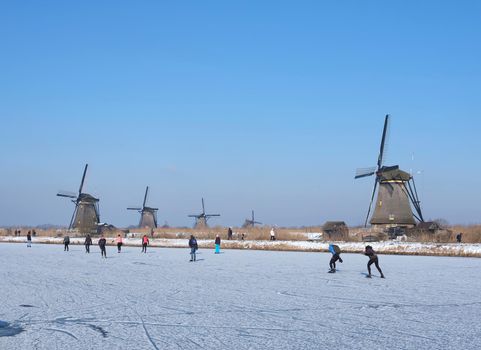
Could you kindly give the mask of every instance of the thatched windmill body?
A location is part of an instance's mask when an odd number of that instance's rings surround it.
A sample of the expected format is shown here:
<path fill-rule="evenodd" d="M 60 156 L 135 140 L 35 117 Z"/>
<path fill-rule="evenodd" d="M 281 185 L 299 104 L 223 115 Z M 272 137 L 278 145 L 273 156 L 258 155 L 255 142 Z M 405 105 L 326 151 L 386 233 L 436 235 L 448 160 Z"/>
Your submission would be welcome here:
<path fill-rule="evenodd" d="M 204 228 L 208 227 L 207 221 L 212 217 L 220 217 L 220 214 L 206 214 L 205 209 L 204 200 L 202 197 L 202 213 L 198 214 L 188 215 L 188 217 L 192 217 L 196 219 L 195 220 L 194 228 Z"/>
<path fill-rule="evenodd" d="M 255 221 L 254 209 L 253 211 L 252 209 L 251 215 L 251 219 L 245 219 L 245 221 L 243 225 L 242 224 L 242 228 L 254 228 L 256 224 L 262 224 L 261 222 Z"/>
<path fill-rule="evenodd" d="M 398 165 L 392 166 L 385 166 L 383 165 L 387 132 L 390 120 L 390 116 L 386 114 L 378 159 L 377 167 L 361 169 L 358 169 L 355 177 L 356 179 L 375 175 L 375 182 L 365 222 L 365 226 L 367 226 L 377 188 L 379 188 L 377 195 L 377 199 L 372 217 L 370 221 L 371 225 L 379 225 L 389 227 L 400 226 L 411 227 L 416 225 L 416 219 L 420 222 L 424 222 L 424 220 L 414 179 L 410 174 L 400 169 Z"/>
<path fill-rule="evenodd" d="M 141 215 L 140 221 L 139 224 L 139 228 L 153 228 L 151 229 L 157 228 L 157 214 L 158 208 L 147 207 L 146 204 L 148 196 L 149 188 L 147 185 L 146 189 L 142 208 L 127 208 L 127 210 L 134 210 L 138 211 Z"/>
<path fill-rule="evenodd" d="M 100 221 L 99 208 L 99 199 L 92 196 L 92 195 L 82 192 L 88 168 L 88 164 L 86 163 L 79 188 L 78 195 L 68 192 L 61 191 L 56 196 L 71 198 L 73 203 L 75 204 L 75 208 L 69 224 L 69 229 L 76 229 L 83 233 L 89 233 L 93 234 L 97 233 L 98 225 Z"/>

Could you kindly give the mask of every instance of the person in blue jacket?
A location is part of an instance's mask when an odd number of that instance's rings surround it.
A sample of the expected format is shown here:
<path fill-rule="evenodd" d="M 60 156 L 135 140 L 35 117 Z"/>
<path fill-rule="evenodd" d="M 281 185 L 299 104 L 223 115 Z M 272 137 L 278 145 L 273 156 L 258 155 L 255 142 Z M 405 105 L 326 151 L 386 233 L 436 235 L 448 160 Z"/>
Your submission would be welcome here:
<path fill-rule="evenodd" d="M 335 273 L 336 271 L 336 262 L 338 261 L 341 263 L 343 263 L 343 261 L 341 257 L 340 256 L 341 251 L 339 247 L 339 246 L 331 244 L 329 246 L 329 250 L 332 254 L 332 257 L 329 264 L 330 268 L 329 274 L 330 273 Z"/>

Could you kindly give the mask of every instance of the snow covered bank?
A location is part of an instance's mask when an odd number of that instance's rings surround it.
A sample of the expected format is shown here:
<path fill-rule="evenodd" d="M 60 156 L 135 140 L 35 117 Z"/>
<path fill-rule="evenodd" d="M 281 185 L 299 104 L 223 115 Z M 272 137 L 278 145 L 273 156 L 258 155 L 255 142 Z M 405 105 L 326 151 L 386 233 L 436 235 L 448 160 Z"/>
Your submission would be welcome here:
<path fill-rule="evenodd" d="M 371 245 L 379 254 L 406 255 L 441 256 L 481 257 L 481 244 L 434 243 L 424 243 L 406 242 L 387 241 L 383 242 L 366 243 L 358 242 L 336 242 L 341 248 L 343 252 L 350 253 L 362 253 L 367 244 Z M 222 249 L 241 249 L 260 250 L 283 251 L 310 251 L 314 252 L 327 251 L 329 243 L 319 242 L 297 241 L 234 241 L 222 240 Z M 187 239 L 168 239 L 156 238 L 150 240 L 150 247 L 179 248 L 187 248 Z M 63 238 L 53 237 L 33 237 L 33 243 L 52 244 L 63 244 Z M 21 243 L 27 242 L 25 237 L 4 236 L 6 237 L 0 237 L 0 242 Z M 123 238 L 124 246 L 141 246 L 141 238 Z M 198 240 L 199 248 L 213 248 L 215 243 L 211 240 Z M 84 238 L 70 238 L 71 244 L 77 245 L 83 244 Z M 113 238 L 107 239 L 109 245 L 114 245 L 115 243 Z M 94 245 L 97 245 L 97 239 L 93 239 Z"/>

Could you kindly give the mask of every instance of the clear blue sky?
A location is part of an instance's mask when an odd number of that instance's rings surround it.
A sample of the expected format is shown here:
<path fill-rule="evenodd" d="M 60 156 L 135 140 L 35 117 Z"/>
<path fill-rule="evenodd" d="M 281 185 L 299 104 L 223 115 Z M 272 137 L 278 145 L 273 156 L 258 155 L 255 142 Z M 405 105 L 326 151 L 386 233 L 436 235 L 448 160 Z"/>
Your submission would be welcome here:
<path fill-rule="evenodd" d="M 85 190 L 101 198 L 101 219 L 120 227 L 138 222 L 138 215 L 124 208 L 141 203 L 145 185 L 151 185 L 150 205 L 159 207 L 159 222 L 174 225 L 192 225 L 187 215 L 200 211 L 200 197 L 205 196 L 208 211 L 222 213 L 212 224 L 239 225 L 253 208 L 262 222 L 280 225 L 315 225 L 330 219 L 346 220 L 350 224 L 360 224 L 365 216 L 373 179 L 353 180 L 356 167 L 375 165 L 384 115 L 391 113 L 392 123 L 387 163 L 421 172 L 417 181 L 426 218 L 444 218 L 453 223 L 481 223 L 481 21 L 480 1 L 175 1 L 13 1 L 0 3 L 0 118 L 1 122 L 0 225 L 68 223 L 74 204 L 55 196 L 59 189 L 77 191 L 84 163 L 90 163 Z"/>

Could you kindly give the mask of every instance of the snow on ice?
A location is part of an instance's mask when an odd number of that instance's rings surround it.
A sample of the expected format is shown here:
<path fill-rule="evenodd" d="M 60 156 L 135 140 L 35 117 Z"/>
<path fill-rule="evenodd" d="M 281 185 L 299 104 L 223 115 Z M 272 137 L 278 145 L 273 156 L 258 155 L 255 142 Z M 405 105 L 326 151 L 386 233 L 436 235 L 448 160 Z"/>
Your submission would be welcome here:
<path fill-rule="evenodd" d="M 365 279 L 367 258 L 360 254 L 343 254 L 344 263 L 338 265 L 339 273 L 327 274 L 330 254 L 319 253 L 230 250 L 214 255 L 213 250 L 201 249 L 196 263 L 189 263 L 189 249 L 149 248 L 147 254 L 141 254 L 138 247 L 125 247 L 119 255 L 114 247 L 107 247 L 108 259 L 101 259 L 98 247 L 92 247 L 92 254 L 86 254 L 82 246 L 71 246 L 70 252 L 64 252 L 61 245 L 38 245 L 28 248 L 23 244 L 0 244 L 0 272 L 1 290 L 0 317 L 0 349 L 299 349 L 481 349 L 481 259 L 409 256 L 380 256 L 380 264 L 387 278 Z"/>

